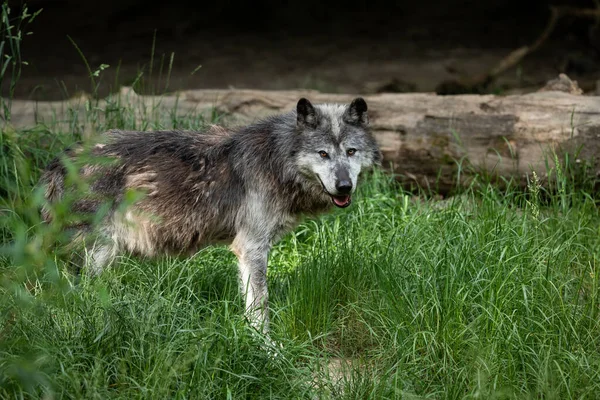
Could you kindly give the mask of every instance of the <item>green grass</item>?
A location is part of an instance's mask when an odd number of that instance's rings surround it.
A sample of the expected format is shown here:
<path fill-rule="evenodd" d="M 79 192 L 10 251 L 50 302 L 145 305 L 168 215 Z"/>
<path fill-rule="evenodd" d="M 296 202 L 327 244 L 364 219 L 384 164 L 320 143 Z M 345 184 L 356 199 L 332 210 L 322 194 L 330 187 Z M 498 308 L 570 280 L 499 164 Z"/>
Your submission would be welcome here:
<path fill-rule="evenodd" d="M 102 104 L 89 99 L 83 109 L 72 110 L 69 120 L 16 131 L 5 123 L 0 131 L 0 398 L 194 399 L 201 398 L 275 398 L 594 399 L 600 392 L 600 335 L 599 308 L 600 214 L 592 189 L 597 182 L 565 157 L 555 160 L 559 168 L 548 166 L 549 177 L 543 189 L 535 177 L 525 192 L 508 183 L 501 190 L 476 178 L 468 191 L 443 202 L 405 194 L 388 175 L 376 171 L 366 176 L 351 208 L 305 221 L 273 249 L 268 265 L 273 339 L 283 347 L 275 352 L 245 321 L 238 289 L 235 257 L 224 247 L 210 247 L 187 259 L 141 260 L 124 256 L 100 277 L 72 276 L 65 261 L 65 247 L 60 245 L 64 220 L 70 216 L 65 204 L 57 206 L 58 220 L 42 225 L 38 212 L 42 192 L 35 186 L 42 167 L 64 147 L 83 137 L 85 132 L 119 129 L 199 128 L 221 116 L 182 115 L 175 109 L 166 116 L 153 109 L 140 120 L 137 105 L 115 96 Z M 6 75 L 14 86 L 21 60 L 13 56 Z M 1 103 L 4 116 L 11 116 L 9 98 Z M 0 28 L 6 30 L 7 9 L 3 8 Z M 14 32 L 1 42 L 21 41 Z"/>
<path fill-rule="evenodd" d="M 508 195 L 490 187 L 441 202 L 408 199 L 386 176 L 378 173 L 366 179 L 353 207 L 305 222 L 273 249 L 269 269 L 273 339 L 284 346 L 273 358 L 261 338 L 246 325 L 238 292 L 235 259 L 224 247 L 207 248 L 188 260 L 165 259 L 151 262 L 125 257 L 98 278 L 83 277 L 76 283 L 58 258 L 38 262 L 40 269 L 30 268 L 27 244 L 11 243 L 24 249 L 20 264 L 5 256 L 0 268 L 5 281 L 0 296 L 0 397 L 15 398 L 47 394 L 59 398 L 401 398 L 595 398 L 600 390 L 600 340 L 598 270 L 600 255 L 600 220 L 597 206 L 586 196 L 573 194 L 570 207 L 564 212 L 560 195 L 541 206 L 517 192 Z M 342 367 L 329 367 L 331 360 L 343 359 Z M 19 243 L 35 243 L 34 233 Z"/>

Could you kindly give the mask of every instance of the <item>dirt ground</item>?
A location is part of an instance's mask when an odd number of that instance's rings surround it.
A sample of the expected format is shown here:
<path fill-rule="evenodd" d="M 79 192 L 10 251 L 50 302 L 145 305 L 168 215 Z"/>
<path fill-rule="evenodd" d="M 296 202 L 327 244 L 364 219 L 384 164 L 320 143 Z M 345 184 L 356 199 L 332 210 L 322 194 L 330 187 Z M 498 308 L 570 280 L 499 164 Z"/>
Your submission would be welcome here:
<path fill-rule="evenodd" d="M 168 83 L 169 90 L 200 88 L 250 88 L 271 90 L 292 89 L 314 89 L 325 92 L 344 93 L 406 92 L 433 92 L 441 82 L 484 72 L 491 68 L 513 49 L 491 49 L 463 48 L 439 49 L 419 45 L 414 42 L 394 43 L 390 46 L 373 47 L 370 43 L 359 44 L 331 43 L 317 40 L 313 45 L 305 47 L 300 58 L 288 51 L 298 45 L 293 41 L 275 43 L 259 38 L 232 39 L 219 44 L 199 41 L 191 48 L 174 45 L 170 52 L 155 54 L 154 71 L 149 70 L 151 51 L 139 51 L 139 61 L 120 63 L 114 57 L 93 56 L 89 60 L 95 71 L 101 63 L 110 65 L 101 74 L 99 94 L 104 95 L 121 85 L 130 86 L 140 75 L 147 92 L 153 87 L 165 88 Z M 600 75 L 595 69 L 595 60 L 590 60 L 576 51 L 570 53 L 567 47 L 562 57 L 544 53 L 527 58 L 521 65 L 506 72 L 493 84 L 492 91 L 499 94 L 535 90 L 564 70 L 587 92 L 594 92 Z M 59 66 L 42 74 L 25 70 L 16 94 L 20 98 L 34 98 L 42 100 L 57 100 L 72 96 L 78 91 L 91 92 L 92 88 L 84 63 L 73 60 L 70 65 Z M 579 72 L 576 67 L 569 69 L 564 65 L 573 62 L 592 65 Z M 175 59 L 168 74 L 171 52 Z"/>

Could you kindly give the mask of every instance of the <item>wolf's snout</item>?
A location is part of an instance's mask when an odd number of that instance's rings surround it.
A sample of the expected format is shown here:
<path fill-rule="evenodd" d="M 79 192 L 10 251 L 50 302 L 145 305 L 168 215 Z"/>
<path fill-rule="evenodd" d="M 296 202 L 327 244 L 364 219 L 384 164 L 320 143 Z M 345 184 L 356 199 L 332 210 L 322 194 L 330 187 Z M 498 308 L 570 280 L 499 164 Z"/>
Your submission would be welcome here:
<path fill-rule="evenodd" d="M 350 180 L 345 179 L 343 180 L 338 180 L 336 183 L 336 189 L 339 194 L 350 194 L 352 190 L 353 186 Z"/>

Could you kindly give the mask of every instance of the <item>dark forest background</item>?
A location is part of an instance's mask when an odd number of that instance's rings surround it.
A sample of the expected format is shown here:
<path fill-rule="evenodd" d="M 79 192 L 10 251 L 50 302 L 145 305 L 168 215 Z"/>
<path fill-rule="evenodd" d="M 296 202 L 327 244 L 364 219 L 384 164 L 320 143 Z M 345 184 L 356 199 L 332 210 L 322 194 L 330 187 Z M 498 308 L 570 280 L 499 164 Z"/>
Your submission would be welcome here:
<path fill-rule="evenodd" d="M 86 66 L 68 36 L 77 44 L 94 70 L 102 64 L 110 65 L 103 73 L 99 96 L 134 82 L 141 73 L 158 88 L 158 72 L 163 64 L 161 84 L 164 88 L 170 57 L 174 54 L 168 89 L 230 87 L 272 89 L 306 88 L 332 92 L 433 91 L 442 81 L 478 73 L 490 68 L 509 52 L 536 39 L 549 19 L 549 5 L 565 5 L 584 8 L 596 8 L 596 0 L 435 0 L 383 2 L 319 1 L 309 0 L 290 2 L 268 1 L 263 2 L 231 1 L 208 2 L 179 0 L 156 2 L 133 0 L 82 1 L 78 0 L 31 0 L 26 3 L 31 11 L 43 8 L 42 12 L 28 28 L 35 33 L 25 39 L 22 49 L 24 59 L 29 61 L 16 95 L 23 98 L 60 99 L 89 89 Z M 532 90 L 562 72 L 577 80 L 587 93 L 595 91 L 600 63 L 600 24 L 592 18 L 565 17 L 560 20 L 554 32 L 541 48 L 507 73 L 489 91 L 501 93 Z M 150 58 L 154 58 L 153 75 L 148 74 Z M 19 8 L 23 1 L 11 1 L 14 8 Z"/>

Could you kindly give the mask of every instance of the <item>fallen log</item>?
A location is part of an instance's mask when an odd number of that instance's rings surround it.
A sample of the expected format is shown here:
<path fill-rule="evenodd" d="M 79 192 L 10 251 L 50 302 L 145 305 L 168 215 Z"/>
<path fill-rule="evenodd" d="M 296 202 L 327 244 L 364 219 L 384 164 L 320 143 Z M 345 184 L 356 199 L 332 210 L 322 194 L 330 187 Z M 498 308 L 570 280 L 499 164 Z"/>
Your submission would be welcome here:
<path fill-rule="evenodd" d="M 381 94 L 364 96 L 368 104 L 371 126 L 384 154 L 384 166 L 397 174 L 399 180 L 408 184 L 412 182 L 444 192 L 452 189 L 456 184 L 465 185 L 476 173 L 515 179 L 525 184 L 527 175 L 534 171 L 543 178 L 547 172 L 547 162 L 553 166 L 551 151 L 568 152 L 582 162 L 589 162 L 594 173 L 600 174 L 598 159 L 600 155 L 600 97 L 584 96 L 552 91 L 507 96 L 478 95 L 438 96 L 434 94 Z M 227 116 L 226 124 L 241 124 L 251 122 L 259 118 L 293 109 L 299 97 L 307 97 L 313 102 L 348 102 L 356 96 L 348 94 L 326 94 L 313 91 L 205 90 L 191 90 L 157 97 L 136 95 L 130 88 L 124 88 L 116 97 L 96 102 L 88 98 L 74 99 L 63 102 L 38 103 L 15 100 L 12 105 L 11 125 L 21 128 L 31 126 L 39 122 L 63 124 L 62 129 L 72 129 L 76 125 L 91 135 L 93 125 L 80 116 L 92 109 L 98 110 L 99 118 L 109 118 L 109 109 L 114 110 L 115 98 L 134 111 L 136 121 L 151 120 L 168 126 L 172 115 L 207 115 L 216 112 Z M 73 118 L 78 112 L 81 123 L 73 124 Z M 461 178 L 457 183 L 459 169 Z"/>

